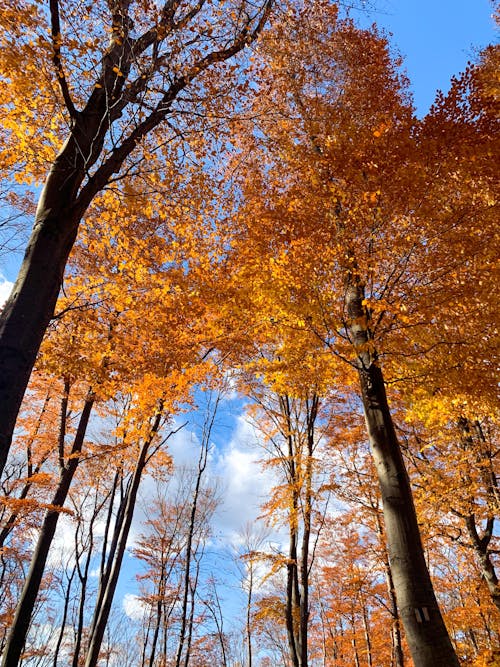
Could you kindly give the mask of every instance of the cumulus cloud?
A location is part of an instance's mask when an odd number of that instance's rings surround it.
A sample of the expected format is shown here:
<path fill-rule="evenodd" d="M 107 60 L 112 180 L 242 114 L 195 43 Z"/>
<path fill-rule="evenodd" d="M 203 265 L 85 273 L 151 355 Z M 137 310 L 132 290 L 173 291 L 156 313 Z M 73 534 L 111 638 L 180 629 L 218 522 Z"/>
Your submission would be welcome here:
<path fill-rule="evenodd" d="M 126 593 L 123 598 L 122 605 L 126 616 L 133 620 L 137 621 L 141 621 L 144 617 L 147 611 L 145 606 L 142 600 L 137 595 L 130 593 Z"/>
<path fill-rule="evenodd" d="M 2 309 L 11 292 L 14 283 L 9 281 L 5 279 L 3 275 L 0 274 L 0 309 Z"/>
<path fill-rule="evenodd" d="M 237 418 L 237 423 L 230 442 L 226 449 L 218 454 L 215 463 L 215 472 L 220 480 L 223 491 L 222 503 L 217 514 L 217 528 L 226 535 L 229 540 L 237 544 L 240 539 L 238 535 L 246 524 L 256 522 L 258 517 L 261 513 L 261 506 L 268 495 L 270 489 L 276 482 L 270 469 L 263 469 L 260 459 L 263 453 L 259 448 L 259 435 L 243 414 Z"/>
<path fill-rule="evenodd" d="M 228 441 L 211 443 L 209 462 L 205 475 L 205 483 L 216 488 L 220 503 L 213 521 L 213 528 L 217 540 L 230 547 L 236 547 L 241 539 L 240 533 L 247 524 L 257 524 L 263 502 L 268 498 L 270 488 L 278 482 L 272 469 L 264 469 L 260 460 L 264 452 L 259 446 L 260 435 L 241 412 L 233 419 L 234 427 Z M 168 495 L 174 498 L 182 479 L 182 470 L 188 468 L 196 469 L 200 451 L 200 440 L 196 432 L 188 426 L 176 433 L 168 443 L 168 450 L 174 461 L 173 479 L 168 480 Z M 153 499 L 157 496 L 158 486 L 153 476 L 145 475 L 140 487 L 140 500 L 136 509 L 128 541 L 128 549 L 134 547 L 140 533 L 144 530 L 143 526 Z"/>

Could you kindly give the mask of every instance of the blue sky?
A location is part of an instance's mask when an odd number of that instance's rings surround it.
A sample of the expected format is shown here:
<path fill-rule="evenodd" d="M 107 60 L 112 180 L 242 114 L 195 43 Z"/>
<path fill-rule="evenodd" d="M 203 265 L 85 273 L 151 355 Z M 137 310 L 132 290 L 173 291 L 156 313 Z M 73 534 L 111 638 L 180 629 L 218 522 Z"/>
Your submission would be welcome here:
<path fill-rule="evenodd" d="M 377 11 L 370 12 L 369 19 L 392 33 L 392 41 L 404 58 L 404 65 L 410 80 L 418 115 L 425 115 L 434 100 L 436 89 L 447 90 L 451 76 L 458 73 L 464 69 L 468 61 L 474 59 L 476 49 L 493 42 L 499 36 L 492 19 L 493 5 L 489 0 L 377 0 Z M 366 17 L 360 20 L 366 21 Z"/>

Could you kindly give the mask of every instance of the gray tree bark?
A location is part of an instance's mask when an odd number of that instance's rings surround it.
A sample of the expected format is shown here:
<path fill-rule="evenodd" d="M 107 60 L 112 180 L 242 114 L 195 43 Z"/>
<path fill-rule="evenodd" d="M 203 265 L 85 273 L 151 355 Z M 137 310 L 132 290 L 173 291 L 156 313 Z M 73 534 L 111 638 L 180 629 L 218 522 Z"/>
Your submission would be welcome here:
<path fill-rule="evenodd" d="M 369 326 L 370 317 L 364 302 L 364 287 L 354 271 L 349 271 L 346 280 L 346 303 L 348 315 L 347 328 L 357 354 L 357 366 L 368 436 L 380 486 L 390 565 L 398 605 L 410 652 L 416 667 L 459 667 L 459 663 L 436 599 L 424 555 L 410 483 L 395 430 L 387 399 L 383 375 L 371 338 Z"/>

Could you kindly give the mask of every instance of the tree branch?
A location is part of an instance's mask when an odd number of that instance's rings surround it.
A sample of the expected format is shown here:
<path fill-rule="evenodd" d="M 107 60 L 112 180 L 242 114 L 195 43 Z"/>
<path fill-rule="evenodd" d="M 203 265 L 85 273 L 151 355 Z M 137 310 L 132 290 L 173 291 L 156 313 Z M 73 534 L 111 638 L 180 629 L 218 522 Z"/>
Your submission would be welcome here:
<path fill-rule="evenodd" d="M 53 62 L 55 66 L 58 80 L 66 107 L 72 120 L 76 121 L 78 117 L 78 113 L 72 101 L 67 80 L 64 71 L 62 64 L 60 46 L 61 48 L 62 38 L 60 28 L 59 5 L 59 0 L 50 0 L 51 31 L 53 52 Z"/>

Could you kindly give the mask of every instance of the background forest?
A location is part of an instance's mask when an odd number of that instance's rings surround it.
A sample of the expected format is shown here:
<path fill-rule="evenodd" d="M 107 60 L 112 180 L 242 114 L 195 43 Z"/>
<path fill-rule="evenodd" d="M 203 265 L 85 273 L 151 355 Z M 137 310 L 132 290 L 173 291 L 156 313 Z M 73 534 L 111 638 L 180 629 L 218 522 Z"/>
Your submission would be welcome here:
<path fill-rule="evenodd" d="M 483 667 L 500 665 L 498 346 L 497 294 L 499 50 L 493 44 L 482 50 L 421 119 L 416 113 L 401 59 L 382 29 L 354 21 L 349 3 L 258 0 L 21 0 L 0 5 L 0 197 L 3 205 L 0 251 L 6 261 L 22 245 L 25 259 L 0 317 L 0 650 L 2 667 L 218 667 Z"/>

